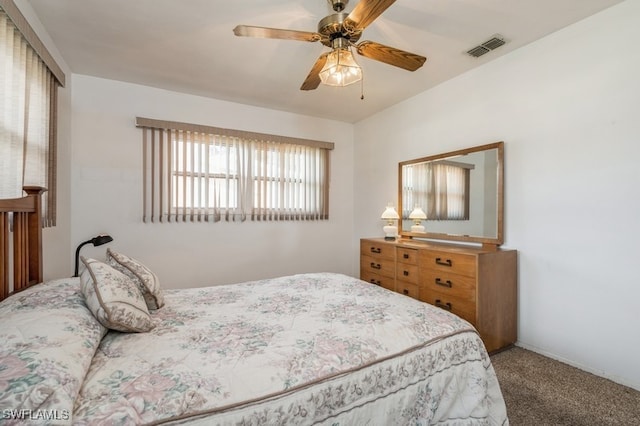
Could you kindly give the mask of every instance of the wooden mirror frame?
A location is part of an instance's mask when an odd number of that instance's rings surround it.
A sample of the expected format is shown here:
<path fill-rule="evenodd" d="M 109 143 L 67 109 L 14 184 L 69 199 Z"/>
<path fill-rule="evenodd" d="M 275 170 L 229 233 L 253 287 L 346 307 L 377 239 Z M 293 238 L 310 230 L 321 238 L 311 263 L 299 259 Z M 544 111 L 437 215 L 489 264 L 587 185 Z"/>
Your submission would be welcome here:
<path fill-rule="evenodd" d="M 484 248 L 491 249 L 495 249 L 504 242 L 503 238 L 504 186 L 504 142 L 501 141 L 493 143 L 445 153 L 404 161 L 399 163 L 398 172 L 398 207 L 401 212 L 399 222 L 399 233 L 401 238 L 420 238 L 434 240 L 443 240 L 474 243 L 481 243 Z M 403 184 L 402 180 L 403 174 L 403 166 L 425 162 L 445 159 L 477 152 L 486 151 L 486 150 L 497 149 L 497 173 L 496 182 L 497 212 L 496 237 L 466 235 L 428 232 L 420 233 L 413 232 L 403 228 L 402 210 L 403 208 Z"/>

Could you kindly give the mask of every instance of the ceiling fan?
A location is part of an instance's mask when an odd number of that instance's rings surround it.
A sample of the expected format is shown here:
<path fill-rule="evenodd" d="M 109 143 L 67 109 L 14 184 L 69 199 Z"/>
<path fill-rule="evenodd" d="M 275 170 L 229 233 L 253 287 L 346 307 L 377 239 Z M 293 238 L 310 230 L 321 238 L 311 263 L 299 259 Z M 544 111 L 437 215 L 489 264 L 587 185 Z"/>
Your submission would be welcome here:
<path fill-rule="evenodd" d="M 242 25 L 236 26 L 233 31 L 236 36 L 280 39 L 311 42 L 320 42 L 332 50 L 320 55 L 302 85 L 300 90 L 315 90 L 321 82 L 331 85 L 344 86 L 360 80 L 362 76 L 360 68 L 351 55 L 350 46 L 355 47 L 357 53 L 365 57 L 414 72 L 426 62 L 425 57 L 371 41 L 362 41 L 358 43 L 364 29 L 385 11 L 396 0 L 361 0 L 349 14 L 343 12 L 349 0 L 328 0 L 335 13 L 327 16 L 319 21 L 317 32 L 312 32 Z"/>

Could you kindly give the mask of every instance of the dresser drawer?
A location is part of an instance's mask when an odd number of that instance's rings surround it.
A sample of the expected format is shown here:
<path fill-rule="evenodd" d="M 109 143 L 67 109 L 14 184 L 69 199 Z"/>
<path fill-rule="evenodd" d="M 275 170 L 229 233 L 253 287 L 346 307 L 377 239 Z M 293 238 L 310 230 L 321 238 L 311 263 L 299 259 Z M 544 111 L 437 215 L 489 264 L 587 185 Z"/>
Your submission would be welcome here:
<path fill-rule="evenodd" d="M 418 266 L 409 264 L 398 263 L 396 267 L 396 278 L 403 281 L 414 284 L 418 285 Z"/>
<path fill-rule="evenodd" d="M 379 258 L 372 257 L 367 255 L 361 255 L 361 275 L 363 270 L 365 271 L 393 278 L 395 278 L 395 272 L 396 266 L 395 262 L 391 259 Z"/>
<path fill-rule="evenodd" d="M 417 249 L 413 249 L 409 248 L 399 247 L 397 250 L 397 261 L 402 263 L 414 265 L 418 265 L 418 255 L 419 251 Z"/>
<path fill-rule="evenodd" d="M 361 248 L 360 252 L 362 256 L 363 255 L 384 259 L 389 259 L 395 261 L 395 252 L 396 248 L 394 245 L 375 242 L 376 241 L 365 240 L 361 240 Z"/>
<path fill-rule="evenodd" d="M 421 300 L 449 311 L 468 321 L 475 326 L 476 324 L 476 310 L 475 303 L 442 293 L 431 291 L 425 294 L 425 292 L 421 290 L 420 299 Z"/>
<path fill-rule="evenodd" d="M 360 276 L 362 280 L 448 310 L 471 323 L 478 331 L 489 353 L 514 343 L 517 339 L 517 251 L 456 244 L 401 239 L 394 241 L 388 241 L 381 238 L 362 238 L 360 242 Z"/>
<path fill-rule="evenodd" d="M 395 291 L 401 294 L 417 299 L 419 299 L 419 288 L 417 284 L 401 281 L 396 281 L 396 287 Z"/>
<path fill-rule="evenodd" d="M 420 261 L 421 267 L 428 270 L 449 272 L 472 277 L 476 277 L 476 256 L 468 254 L 455 253 L 446 251 L 426 250 L 420 250 Z"/>
<path fill-rule="evenodd" d="M 385 276 L 366 270 L 361 270 L 360 277 L 361 280 L 380 286 L 392 291 L 395 291 L 395 280 L 393 277 L 389 277 Z"/>
<path fill-rule="evenodd" d="M 428 270 L 422 270 L 420 282 L 421 287 L 426 290 L 426 293 L 433 292 L 437 292 L 446 295 L 451 296 L 474 303 L 476 302 L 476 281 L 474 277 L 438 271 Z"/>

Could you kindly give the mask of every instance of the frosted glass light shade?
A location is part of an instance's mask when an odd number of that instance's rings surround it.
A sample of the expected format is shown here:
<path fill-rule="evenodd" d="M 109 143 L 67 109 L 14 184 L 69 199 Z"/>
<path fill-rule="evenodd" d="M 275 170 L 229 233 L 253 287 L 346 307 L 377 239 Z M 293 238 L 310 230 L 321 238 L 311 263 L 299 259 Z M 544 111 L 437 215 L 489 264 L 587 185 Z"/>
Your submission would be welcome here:
<path fill-rule="evenodd" d="M 362 70 L 355 60 L 349 48 L 336 48 L 328 56 L 325 64 L 319 75 L 322 83 L 326 85 L 343 87 L 357 82 L 362 79 Z"/>
<path fill-rule="evenodd" d="M 410 212 L 409 218 L 413 220 L 423 220 L 427 219 L 427 217 L 424 211 L 420 207 L 416 206 L 411 213 Z"/>
<path fill-rule="evenodd" d="M 399 216 L 397 212 L 393 206 L 390 205 L 386 207 L 380 218 L 390 220 L 395 220 L 399 219 Z"/>

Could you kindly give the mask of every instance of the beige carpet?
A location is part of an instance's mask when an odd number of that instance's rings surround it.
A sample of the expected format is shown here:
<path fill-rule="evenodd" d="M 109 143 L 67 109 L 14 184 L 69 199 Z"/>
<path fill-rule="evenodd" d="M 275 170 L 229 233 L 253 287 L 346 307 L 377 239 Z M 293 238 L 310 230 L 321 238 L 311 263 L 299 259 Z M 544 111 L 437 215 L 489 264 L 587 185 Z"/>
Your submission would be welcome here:
<path fill-rule="evenodd" d="M 527 350 L 518 347 L 514 347 L 491 356 L 506 403 L 510 424 L 514 426 L 529 425 L 603 426 L 610 425 L 640 426 L 640 392 Z"/>

